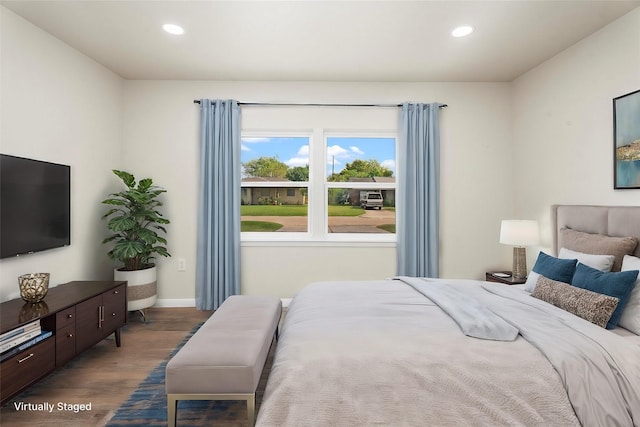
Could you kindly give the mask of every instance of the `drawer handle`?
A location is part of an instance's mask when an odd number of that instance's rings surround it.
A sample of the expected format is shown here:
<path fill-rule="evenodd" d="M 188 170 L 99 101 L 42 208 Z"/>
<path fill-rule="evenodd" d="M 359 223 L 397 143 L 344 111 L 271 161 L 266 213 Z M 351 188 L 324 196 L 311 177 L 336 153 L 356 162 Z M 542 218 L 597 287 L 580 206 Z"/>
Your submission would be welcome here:
<path fill-rule="evenodd" d="M 99 306 L 98 317 L 98 328 L 102 328 L 102 324 L 104 321 L 104 306 Z"/>
<path fill-rule="evenodd" d="M 114 317 L 117 315 L 114 311 L 112 314 L 113 318 Z"/>
<path fill-rule="evenodd" d="M 114 291 L 114 294 L 118 294 L 119 293 L 116 289 L 116 291 Z"/>
<path fill-rule="evenodd" d="M 73 333 L 68 333 L 67 336 L 68 338 L 72 338 L 73 337 Z"/>
<path fill-rule="evenodd" d="M 67 314 L 67 318 L 71 318 L 74 316 L 71 314 Z"/>
<path fill-rule="evenodd" d="M 29 355 L 23 358 L 18 360 L 18 362 L 19 364 L 29 359 L 35 355 L 32 353 L 29 354 Z"/>

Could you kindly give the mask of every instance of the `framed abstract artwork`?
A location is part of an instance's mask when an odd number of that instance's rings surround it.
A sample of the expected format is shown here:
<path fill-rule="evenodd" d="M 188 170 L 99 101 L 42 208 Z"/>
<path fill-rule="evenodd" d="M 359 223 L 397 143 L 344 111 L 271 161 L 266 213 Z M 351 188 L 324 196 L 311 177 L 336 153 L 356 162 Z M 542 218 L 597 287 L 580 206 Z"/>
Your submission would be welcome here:
<path fill-rule="evenodd" d="M 614 147 L 614 189 L 640 189 L 640 89 L 613 99 Z"/>

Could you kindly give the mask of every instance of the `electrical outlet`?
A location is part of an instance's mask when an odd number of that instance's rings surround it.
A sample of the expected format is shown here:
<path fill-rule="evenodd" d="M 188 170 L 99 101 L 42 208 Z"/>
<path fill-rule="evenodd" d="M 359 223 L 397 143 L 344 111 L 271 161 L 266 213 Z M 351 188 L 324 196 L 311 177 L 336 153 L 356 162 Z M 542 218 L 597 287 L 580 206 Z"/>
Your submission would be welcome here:
<path fill-rule="evenodd" d="M 178 271 L 181 272 L 187 271 L 186 270 L 186 260 L 183 258 L 178 258 Z"/>

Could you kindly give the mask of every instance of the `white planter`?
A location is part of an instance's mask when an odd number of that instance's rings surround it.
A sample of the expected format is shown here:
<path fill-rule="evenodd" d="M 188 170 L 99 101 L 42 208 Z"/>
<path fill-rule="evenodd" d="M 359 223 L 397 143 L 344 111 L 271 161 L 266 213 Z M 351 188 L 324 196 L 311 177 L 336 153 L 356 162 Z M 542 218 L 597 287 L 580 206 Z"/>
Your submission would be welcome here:
<path fill-rule="evenodd" d="M 114 270 L 114 280 L 119 281 L 127 281 L 127 291 L 128 311 L 135 311 L 144 309 L 152 306 L 156 303 L 157 297 L 157 271 L 156 266 L 147 269 L 132 271 L 121 271 L 117 269 Z"/>

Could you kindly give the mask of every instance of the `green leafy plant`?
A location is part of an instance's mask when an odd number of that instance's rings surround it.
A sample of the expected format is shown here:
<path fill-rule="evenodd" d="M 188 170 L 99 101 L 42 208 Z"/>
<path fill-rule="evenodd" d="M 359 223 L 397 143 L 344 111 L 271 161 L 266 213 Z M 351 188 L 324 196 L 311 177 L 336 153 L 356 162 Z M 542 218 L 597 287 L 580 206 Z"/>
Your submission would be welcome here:
<path fill-rule="evenodd" d="M 163 225 L 171 223 L 156 209 L 163 204 L 158 200 L 158 196 L 167 190 L 153 185 L 153 180 L 149 178 L 141 179 L 137 184 L 135 177 L 128 172 L 113 170 L 113 173 L 121 179 L 127 188 L 123 191 L 111 194 L 101 203 L 112 206 L 101 218 L 108 219 L 107 227 L 114 234 L 103 240 L 103 244 L 115 242 L 114 246 L 108 253 L 109 257 L 124 264 L 123 270 L 132 271 L 152 267 L 155 254 L 167 257 L 171 256 L 165 246 L 168 241 L 157 232 L 167 233 Z"/>

